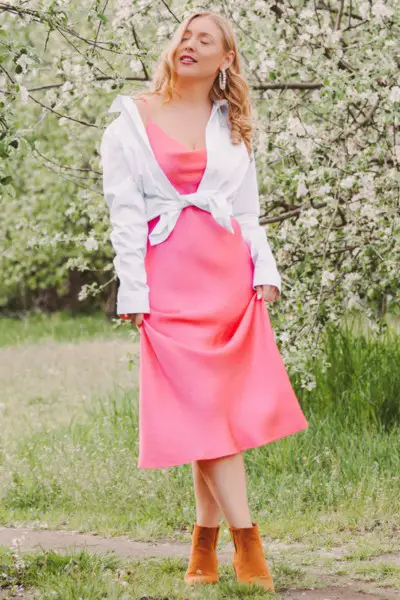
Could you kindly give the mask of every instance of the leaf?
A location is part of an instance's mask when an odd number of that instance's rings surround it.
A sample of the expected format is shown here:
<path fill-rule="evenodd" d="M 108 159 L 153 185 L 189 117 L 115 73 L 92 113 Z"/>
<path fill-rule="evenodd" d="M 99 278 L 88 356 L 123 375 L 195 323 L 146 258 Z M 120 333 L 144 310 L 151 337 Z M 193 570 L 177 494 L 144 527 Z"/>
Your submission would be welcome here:
<path fill-rule="evenodd" d="M 9 157 L 9 154 L 8 145 L 5 140 L 4 142 L 0 142 L 0 156 L 1 158 L 5 158 Z"/>
<path fill-rule="evenodd" d="M 25 141 L 27 142 L 31 149 L 35 149 L 35 145 L 36 139 L 34 136 L 35 135 L 26 135 L 25 137 Z"/>

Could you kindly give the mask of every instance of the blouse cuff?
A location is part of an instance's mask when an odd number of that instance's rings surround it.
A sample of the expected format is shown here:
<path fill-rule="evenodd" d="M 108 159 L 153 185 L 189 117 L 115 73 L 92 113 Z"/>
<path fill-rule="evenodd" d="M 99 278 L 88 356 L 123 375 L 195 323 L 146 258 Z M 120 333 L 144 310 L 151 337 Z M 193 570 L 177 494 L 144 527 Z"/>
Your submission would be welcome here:
<path fill-rule="evenodd" d="M 123 315 L 139 313 L 150 313 L 149 296 L 149 291 L 138 291 L 136 292 L 131 292 L 117 295 L 117 315 Z"/>
<path fill-rule="evenodd" d="M 277 287 L 279 291 L 279 294 L 281 294 L 281 289 L 282 285 L 281 280 L 281 276 L 277 270 L 272 270 L 269 265 L 256 264 L 254 269 L 253 284 L 253 290 L 256 286 L 265 285 L 272 285 Z"/>

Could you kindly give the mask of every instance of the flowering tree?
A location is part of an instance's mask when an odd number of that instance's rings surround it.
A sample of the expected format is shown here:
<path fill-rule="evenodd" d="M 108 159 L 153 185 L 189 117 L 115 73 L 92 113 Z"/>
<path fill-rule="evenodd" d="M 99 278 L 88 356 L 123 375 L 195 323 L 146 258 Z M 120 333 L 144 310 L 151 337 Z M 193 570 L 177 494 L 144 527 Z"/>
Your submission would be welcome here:
<path fill-rule="evenodd" d="M 399 308 L 400 196 L 399 192 L 400 10 L 396 0 L 343 0 L 336 2 L 291 0 L 226 0 L 206 5 L 227 15 L 233 22 L 241 52 L 242 63 L 250 85 L 257 124 L 255 148 L 260 192 L 263 204 L 261 222 L 265 225 L 283 280 L 282 298 L 269 306 L 285 362 L 298 370 L 306 387 L 313 387 L 304 366 L 307 358 L 318 353 L 320 335 L 326 323 L 336 323 L 350 310 L 362 310 L 375 329 L 386 300 L 395 311 Z M 96 295 L 114 279 L 108 217 L 101 189 L 101 168 L 98 149 L 104 124 L 110 120 L 107 110 L 116 93 L 129 93 L 148 86 L 154 63 L 178 23 L 192 11 L 204 7 L 199 1 L 131 0 L 80 2 L 73 0 L 0 0 L 0 192 L 2 196 L 1 232 L 4 246 L 0 292 L 3 307 L 12 299 L 50 285 L 65 292 L 68 272 L 82 271 L 95 277 L 81 288 L 79 299 Z"/>

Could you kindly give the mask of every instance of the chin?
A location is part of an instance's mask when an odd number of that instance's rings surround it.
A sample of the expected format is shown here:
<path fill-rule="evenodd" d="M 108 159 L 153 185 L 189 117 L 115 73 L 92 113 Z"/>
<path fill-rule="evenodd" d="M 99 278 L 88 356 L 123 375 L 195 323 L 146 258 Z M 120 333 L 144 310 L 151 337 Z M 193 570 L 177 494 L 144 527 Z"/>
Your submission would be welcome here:
<path fill-rule="evenodd" d="M 177 73 L 186 75 L 190 75 L 189 76 L 193 73 L 198 75 L 199 73 L 197 66 L 193 65 L 187 66 L 189 65 L 183 65 L 179 62 L 177 66 L 176 64 L 176 69 Z"/>

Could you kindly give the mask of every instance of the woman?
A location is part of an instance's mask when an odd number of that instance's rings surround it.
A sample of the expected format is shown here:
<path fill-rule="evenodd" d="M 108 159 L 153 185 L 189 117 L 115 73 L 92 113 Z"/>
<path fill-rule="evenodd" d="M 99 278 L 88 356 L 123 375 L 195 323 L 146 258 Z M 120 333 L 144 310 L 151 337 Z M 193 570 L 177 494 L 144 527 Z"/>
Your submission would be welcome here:
<path fill-rule="evenodd" d="M 258 526 L 250 517 L 242 452 L 306 429 L 309 425 L 299 406 L 274 339 L 266 304 L 279 298 L 282 282 L 263 228 L 259 224 L 260 209 L 254 153 L 251 144 L 249 89 L 242 74 L 235 37 L 229 22 L 220 15 L 209 11 L 192 14 L 179 26 L 159 62 L 151 92 L 133 97 L 118 95 L 109 111 L 121 113 L 105 130 L 101 146 L 105 200 L 110 208 L 111 240 L 116 253 L 114 263 L 120 281 L 116 313 L 140 328 L 139 423 L 140 431 L 138 468 L 164 468 L 192 462 L 197 519 L 192 528 L 192 548 L 185 583 L 212 583 L 218 581 L 216 547 L 222 513 L 227 520 L 235 548 L 232 559 L 237 581 L 260 584 L 267 591 L 275 588 L 265 559 Z"/>

